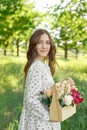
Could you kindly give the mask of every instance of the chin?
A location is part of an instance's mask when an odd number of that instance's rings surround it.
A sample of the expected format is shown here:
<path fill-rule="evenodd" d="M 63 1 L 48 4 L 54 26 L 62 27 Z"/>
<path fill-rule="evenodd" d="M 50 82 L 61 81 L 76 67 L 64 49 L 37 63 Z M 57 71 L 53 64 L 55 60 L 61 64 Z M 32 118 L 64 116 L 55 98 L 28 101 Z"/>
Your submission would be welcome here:
<path fill-rule="evenodd" d="M 42 57 L 45 57 L 49 54 L 46 53 L 44 54 L 38 54 Z"/>
<path fill-rule="evenodd" d="M 41 55 L 41 57 L 47 57 L 47 53 L 46 55 Z"/>

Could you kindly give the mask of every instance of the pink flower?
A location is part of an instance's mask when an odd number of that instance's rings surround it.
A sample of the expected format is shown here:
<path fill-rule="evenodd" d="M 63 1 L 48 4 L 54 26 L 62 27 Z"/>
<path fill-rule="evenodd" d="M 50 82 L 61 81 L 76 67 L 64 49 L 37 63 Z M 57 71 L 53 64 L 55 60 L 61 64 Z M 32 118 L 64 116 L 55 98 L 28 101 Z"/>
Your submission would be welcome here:
<path fill-rule="evenodd" d="M 72 95 L 74 99 L 73 100 L 76 105 L 77 105 L 82 102 L 83 102 L 84 99 L 82 98 L 81 97 L 80 91 L 79 93 L 77 90 L 73 89 L 71 89 L 71 95 Z"/>
<path fill-rule="evenodd" d="M 67 80 L 70 84 L 71 87 L 74 86 L 75 83 L 71 77 L 68 77 Z"/>

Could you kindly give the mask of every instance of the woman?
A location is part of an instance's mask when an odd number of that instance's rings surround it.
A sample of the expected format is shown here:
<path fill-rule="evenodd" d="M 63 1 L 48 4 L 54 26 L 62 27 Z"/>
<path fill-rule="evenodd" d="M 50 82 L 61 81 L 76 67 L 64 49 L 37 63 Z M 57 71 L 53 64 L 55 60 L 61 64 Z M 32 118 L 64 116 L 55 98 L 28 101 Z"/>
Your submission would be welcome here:
<path fill-rule="evenodd" d="M 23 104 L 23 108 L 22 113 L 20 119 L 19 130 L 60 130 L 60 123 L 58 122 L 51 122 L 49 119 L 49 113 L 48 111 L 43 105 L 40 101 L 40 93 L 41 91 L 45 91 L 45 92 L 49 89 L 51 90 L 54 83 L 54 81 L 52 75 L 54 74 L 55 70 L 55 57 L 56 51 L 55 46 L 52 39 L 50 35 L 47 30 L 41 29 L 37 29 L 33 34 L 30 39 L 30 42 L 27 54 L 27 62 L 25 66 L 25 79 L 26 77 L 25 86 L 24 97 Z"/>

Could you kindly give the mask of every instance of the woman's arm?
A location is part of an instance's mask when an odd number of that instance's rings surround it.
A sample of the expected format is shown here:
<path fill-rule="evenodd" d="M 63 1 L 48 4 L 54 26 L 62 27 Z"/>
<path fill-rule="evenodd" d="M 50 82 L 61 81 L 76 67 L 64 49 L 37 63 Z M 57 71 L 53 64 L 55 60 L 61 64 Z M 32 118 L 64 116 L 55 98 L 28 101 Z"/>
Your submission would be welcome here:
<path fill-rule="evenodd" d="M 38 66 L 33 65 L 28 73 L 26 81 L 26 88 L 24 96 L 25 98 L 25 102 L 27 109 L 29 109 L 30 112 L 34 115 L 42 119 L 43 120 L 49 120 L 49 112 L 45 109 L 43 105 L 40 101 L 39 99 L 39 95 L 40 91 L 44 90 L 43 89 L 42 82 L 42 69 L 41 67 L 43 66 L 37 65 Z"/>

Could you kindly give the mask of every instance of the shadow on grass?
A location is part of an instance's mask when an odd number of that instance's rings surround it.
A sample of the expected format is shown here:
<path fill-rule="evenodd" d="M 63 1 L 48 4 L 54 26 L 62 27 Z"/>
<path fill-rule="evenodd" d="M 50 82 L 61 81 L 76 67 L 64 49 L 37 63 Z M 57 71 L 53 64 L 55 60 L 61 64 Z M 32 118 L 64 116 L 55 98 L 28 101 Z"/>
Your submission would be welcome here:
<path fill-rule="evenodd" d="M 23 93 L 21 92 L 8 92 L 4 93 L 1 93 L 0 96 L 0 130 L 3 130 L 8 127 L 9 123 L 13 121 L 15 118 L 15 120 L 19 120 L 20 115 L 22 108 L 23 97 Z"/>
<path fill-rule="evenodd" d="M 10 62 L 12 63 L 7 63 L 4 65 L 0 65 L 0 130 L 7 130 L 6 128 L 8 127 L 9 123 L 13 121 L 15 118 L 15 120 L 19 120 L 20 114 L 22 109 L 23 95 L 23 85 L 24 81 L 23 78 L 24 80 L 23 68 L 23 64 L 15 63 L 14 63 Z"/>

